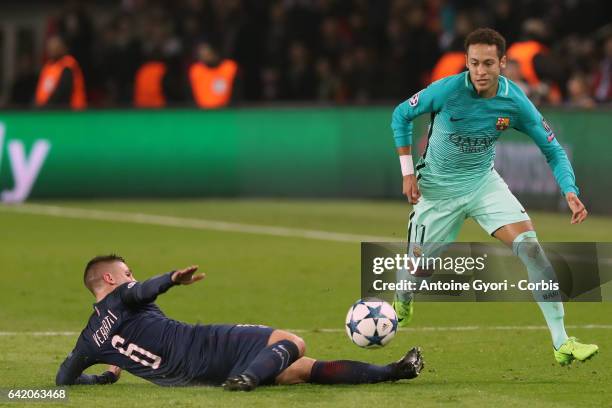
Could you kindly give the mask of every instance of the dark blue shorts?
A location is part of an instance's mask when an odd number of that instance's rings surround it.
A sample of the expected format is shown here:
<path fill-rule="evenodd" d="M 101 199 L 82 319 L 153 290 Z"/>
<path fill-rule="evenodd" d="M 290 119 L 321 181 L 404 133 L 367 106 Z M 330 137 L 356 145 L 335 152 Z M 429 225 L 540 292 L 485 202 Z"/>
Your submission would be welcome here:
<path fill-rule="evenodd" d="M 270 336 L 274 329 L 267 326 L 253 325 L 206 325 L 201 327 L 205 338 L 203 350 L 204 358 L 202 368 L 194 383 L 215 385 L 219 385 L 228 378 L 241 374 L 248 366 L 262 349 L 266 348 Z"/>

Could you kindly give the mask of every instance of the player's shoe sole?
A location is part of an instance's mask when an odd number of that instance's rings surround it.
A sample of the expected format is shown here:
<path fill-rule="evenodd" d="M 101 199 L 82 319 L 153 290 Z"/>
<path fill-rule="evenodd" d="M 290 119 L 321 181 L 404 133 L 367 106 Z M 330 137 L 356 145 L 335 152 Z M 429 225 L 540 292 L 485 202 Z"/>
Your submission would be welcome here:
<path fill-rule="evenodd" d="M 247 375 L 243 374 L 236 377 L 232 377 L 227 379 L 222 385 L 225 391 L 230 391 L 247 391 L 246 392 L 254 390 L 257 386 L 253 378 Z"/>
<path fill-rule="evenodd" d="M 578 342 L 576 338 L 570 337 L 564 344 L 560 346 L 558 350 L 554 350 L 555 359 L 562 367 L 570 364 L 575 360 L 583 362 L 589 360 L 597 354 L 599 350 L 598 346 L 593 344 L 583 344 Z"/>
<path fill-rule="evenodd" d="M 412 319 L 414 311 L 414 300 L 406 301 L 402 301 L 395 299 L 392 305 L 397 315 L 398 321 L 398 327 L 404 327 L 408 326 Z"/>
<path fill-rule="evenodd" d="M 419 347 L 413 347 L 404 357 L 396 362 L 390 364 L 393 366 L 394 377 L 396 380 L 405 379 L 412 379 L 418 376 L 424 367 L 424 362 L 421 351 Z"/>

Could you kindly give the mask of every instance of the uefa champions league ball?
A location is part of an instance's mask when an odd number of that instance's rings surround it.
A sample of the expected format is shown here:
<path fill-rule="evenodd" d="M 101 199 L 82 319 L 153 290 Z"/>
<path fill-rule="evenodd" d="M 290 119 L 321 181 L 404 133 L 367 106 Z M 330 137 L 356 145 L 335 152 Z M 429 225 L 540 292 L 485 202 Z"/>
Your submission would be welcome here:
<path fill-rule="evenodd" d="M 392 306 L 386 302 L 376 298 L 366 298 L 358 301 L 351 306 L 347 314 L 345 327 L 347 334 L 353 343 L 364 348 L 370 348 L 381 347 L 389 343 L 396 334 L 398 323 L 396 314 Z"/>

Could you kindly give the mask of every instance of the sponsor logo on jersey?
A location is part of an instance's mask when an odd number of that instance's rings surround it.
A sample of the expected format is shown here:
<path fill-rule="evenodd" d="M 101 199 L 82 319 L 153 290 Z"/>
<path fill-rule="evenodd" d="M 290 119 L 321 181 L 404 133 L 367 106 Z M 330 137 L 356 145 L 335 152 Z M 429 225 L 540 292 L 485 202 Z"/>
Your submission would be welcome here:
<path fill-rule="evenodd" d="M 504 131 L 504 130 L 508 129 L 508 128 L 510 124 L 510 118 L 506 117 L 498 117 L 497 120 L 496 125 L 496 129 L 500 131 Z"/>
<path fill-rule="evenodd" d="M 449 136 L 450 142 L 459 147 L 462 153 L 476 153 L 485 151 L 489 149 L 495 143 L 496 139 L 495 137 L 486 137 L 480 138 L 465 136 L 461 136 L 454 133 Z"/>
<path fill-rule="evenodd" d="M 418 92 L 411 97 L 408 102 L 409 104 L 409 106 L 414 107 L 418 104 L 419 98 L 421 92 Z"/>
<path fill-rule="evenodd" d="M 555 133 L 551 133 L 551 134 L 547 136 L 547 140 L 549 143 L 553 141 L 555 138 Z"/>

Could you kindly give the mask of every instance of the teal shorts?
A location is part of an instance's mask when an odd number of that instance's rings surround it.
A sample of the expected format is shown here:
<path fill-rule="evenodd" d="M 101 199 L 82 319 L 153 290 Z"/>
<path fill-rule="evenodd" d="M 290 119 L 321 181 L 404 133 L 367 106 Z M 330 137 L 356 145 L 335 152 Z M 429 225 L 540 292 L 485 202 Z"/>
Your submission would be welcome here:
<path fill-rule="evenodd" d="M 472 218 L 490 235 L 503 226 L 517 222 L 526 221 L 530 219 L 523 207 L 509 189 L 507 185 L 498 173 L 493 169 L 487 175 L 481 186 L 474 191 L 458 198 L 433 200 L 421 197 L 411 213 L 408 228 L 408 241 L 413 244 L 422 246 L 426 242 L 430 248 L 428 256 L 433 256 L 430 245 L 441 246 L 454 242 L 466 218 Z M 413 250 L 411 248 L 408 252 L 412 254 Z"/>

